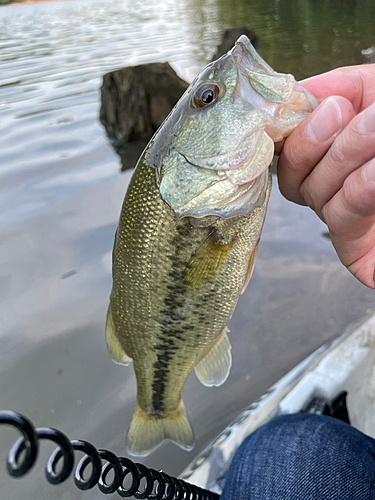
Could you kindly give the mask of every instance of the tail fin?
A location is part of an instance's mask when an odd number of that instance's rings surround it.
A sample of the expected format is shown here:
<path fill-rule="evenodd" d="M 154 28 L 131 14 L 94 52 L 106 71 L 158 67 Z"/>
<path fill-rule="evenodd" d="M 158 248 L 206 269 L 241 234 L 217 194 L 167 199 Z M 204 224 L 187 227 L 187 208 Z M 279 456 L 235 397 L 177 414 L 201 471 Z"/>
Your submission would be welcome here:
<path fill-rule="evenodd" d="M 127 436 L 127 448 L 129 452 L 135 455 L 144 456 L 148 454 L 155 448 L 161 444 L 165 439 L 169 439 L 173 441 L 181 447 L 188 450 L 192 449 L 194 444 L 194 434 L 188 419 L 184 405 L 181 400 L 176 410 L 167 415 L 166 417 L 148 414 L 141 409 L 137 402 Z"/>

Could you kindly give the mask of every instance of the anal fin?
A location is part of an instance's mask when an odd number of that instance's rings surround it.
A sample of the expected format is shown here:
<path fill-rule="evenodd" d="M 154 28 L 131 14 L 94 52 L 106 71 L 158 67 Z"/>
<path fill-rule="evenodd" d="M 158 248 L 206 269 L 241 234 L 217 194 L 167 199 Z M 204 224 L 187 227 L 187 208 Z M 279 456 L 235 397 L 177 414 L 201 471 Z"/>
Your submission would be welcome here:
<path fill-rule="evenodd" d="M 108 349 L 111 356 L 114 361 L 119 364 L 128 365 L 132 362 L 132 358 L 129 357 L 125 352 L 117 336 L 113 320 L 112 315 L 111 305 L 109 305 L 107 314 L 106 329 L 106 340 Z"/>
<path fill-rule="evenodd" d="M 229 331 L 227 327 L 225 327 L 218 341 L 208 353 L 195 367 L 195 372 L 197 377 L 204 386 L 219 386 L 225 382 L 229 374 L 232 362 L 231 349 L 231 345 L 227 334 Z"/>

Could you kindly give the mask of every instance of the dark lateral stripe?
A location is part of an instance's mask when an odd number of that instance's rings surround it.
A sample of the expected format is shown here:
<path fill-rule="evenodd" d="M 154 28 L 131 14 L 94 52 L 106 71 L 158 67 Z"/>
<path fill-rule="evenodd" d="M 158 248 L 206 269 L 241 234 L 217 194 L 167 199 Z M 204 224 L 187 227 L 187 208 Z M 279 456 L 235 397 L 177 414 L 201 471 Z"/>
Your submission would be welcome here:
<path fill-rule="evenodd" d="M 168 352 L 157 353 L 157 360 L 154 364 L 154 379 L 152 385 L 152 406 L 154 411 L 159 412 L 164 412 L 165 409 L 164 398 L 165 391 L 168 373 L 168 362 L 170 361 L 171 357 Z M 164 346 L 162 344 L 156 347 L 162 351 Z"/>
<path fill-rule="evenodd" d="M 181 252 L 188 243 L 185 239 L 190 236 L 190 230 L 187 224 L 186 225 L 177 227 L 178 234 L 172 240 L 172 245 L 175 251 L 174 254 L 167 256 L 171 263 L 171 269 L 168 275 L 167 294 L 164 300 L 165 307 L 159 311 L 161 319 L 159 321 L 161 328 L 163 337 L 158 345 L 154 346 L 157 352 L 157 361 L 153 364 L 154 372 L 154 377 L 152 385 L 152 407 L 155 412 L 165 412 L 165 397 L 166 389 L 169 373 L 169 363 L 179 349 L 175 341 L 184 342 L 184 330 L 181 324 L 185 319 L 181 312 L 185 301 L 186 286 L 184 280 L 187 264 L 181 257 Z"/>

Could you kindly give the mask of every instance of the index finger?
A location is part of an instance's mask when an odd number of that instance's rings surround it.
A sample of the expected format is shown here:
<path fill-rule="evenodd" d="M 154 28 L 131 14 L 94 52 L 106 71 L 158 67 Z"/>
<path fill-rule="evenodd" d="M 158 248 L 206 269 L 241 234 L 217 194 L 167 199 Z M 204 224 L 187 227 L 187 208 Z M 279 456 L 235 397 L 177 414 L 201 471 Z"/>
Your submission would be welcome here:
<path fill-rule="evenodd" d="M 349 100 L 352 104 L 356 113 L 358 113 L 367 107 L 375 101 L 375 87 L 374 83 L 375 75 L 375 65 L 362 65 L 339 68 L 326 73 L 309 78 L 300 82 L 305 88 L 321 101 L 330 96 L 342 96 Z"/>
<path fill-rule="evenodd" d="M 336 136 L 350 121 L 356 115 L 349 100 L 340 96 L 336 96 L 327 99 L 320 104 L 317 109 L 301 122 L 286 140 L 278 162 L 277 168 L 279 188 L 284 197 L 290 201 L 303 205 L 308 204 L 314 209 L 314 203 L 302 195 L 301 186 L 327 152 L 333 143 Z M 327 189 L 323 184 L 320 189 Z"/>

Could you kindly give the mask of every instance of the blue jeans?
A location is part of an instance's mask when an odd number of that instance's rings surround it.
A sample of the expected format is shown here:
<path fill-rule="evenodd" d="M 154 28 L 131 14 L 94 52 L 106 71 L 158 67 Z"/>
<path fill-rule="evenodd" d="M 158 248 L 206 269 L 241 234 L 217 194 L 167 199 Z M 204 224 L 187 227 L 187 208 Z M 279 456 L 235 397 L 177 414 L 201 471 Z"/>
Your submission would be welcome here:
<path fill-rule="evenodd" d="M 245 440 L 236 453 L 227 475 L 220 500 L 375 500 L 375 441 L 342 421 L 332 417 L 306 414 L 294 414 L 277 417 L 258 429 Z"/>

